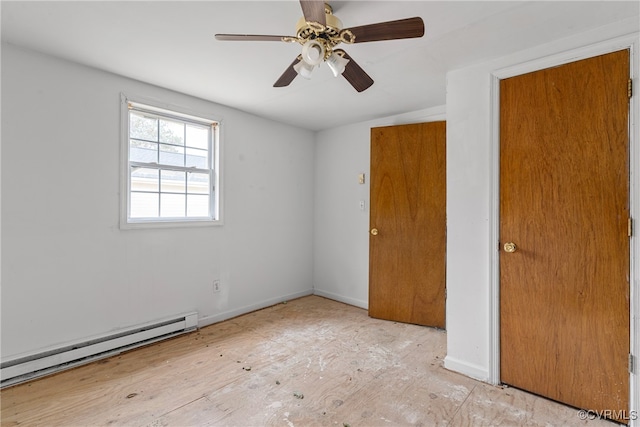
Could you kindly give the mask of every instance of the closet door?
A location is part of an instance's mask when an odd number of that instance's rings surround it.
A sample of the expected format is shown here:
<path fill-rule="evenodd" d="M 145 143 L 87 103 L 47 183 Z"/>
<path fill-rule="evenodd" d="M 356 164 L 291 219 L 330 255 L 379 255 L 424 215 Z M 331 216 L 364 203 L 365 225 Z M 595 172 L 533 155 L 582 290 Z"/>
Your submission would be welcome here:
<path fill-rule="evenodd" d="M 627 87 L 629 76 L 629 52 L 625 50 L 503 80 L 500 87 L 500 300 L 501 382 L 581 408 L 594 410 L 629 411 L 629 270 L 630 254 L 629 219 L 629 103 Z M 618 411 L 612 418 L 625 421 Z"/>

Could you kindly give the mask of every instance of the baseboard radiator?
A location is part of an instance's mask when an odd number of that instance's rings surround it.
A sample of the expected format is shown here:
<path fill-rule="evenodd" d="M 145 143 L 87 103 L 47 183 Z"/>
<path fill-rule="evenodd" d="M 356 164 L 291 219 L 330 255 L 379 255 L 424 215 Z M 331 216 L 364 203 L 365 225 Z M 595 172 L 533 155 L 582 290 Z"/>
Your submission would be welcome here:
<path fill-rule="evenodd" d="M 0 362 L 0 387 L 5 387 L 23 382 L 118 354 L 122 352 L 188 332 L 197 329 L 198 318 L 197 313 L 193 312 L 117 331 L 80 342 L 73 343 L 34 354 L 20 356 Z"/>

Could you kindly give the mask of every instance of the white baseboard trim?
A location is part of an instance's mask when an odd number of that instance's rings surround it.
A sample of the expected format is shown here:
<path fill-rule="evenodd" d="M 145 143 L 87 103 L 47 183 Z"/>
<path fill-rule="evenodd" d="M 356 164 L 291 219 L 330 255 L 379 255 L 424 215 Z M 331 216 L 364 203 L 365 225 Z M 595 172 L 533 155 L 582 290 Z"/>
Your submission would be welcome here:
<path fill-rule="evenodd" d="M 302 291 L 273 298 L 238 308 L 213 315 L 201 317 L 198 322 L 198 327 L 200 328 L 255 311 L 275 305 L 282 302 L 306 296 L 313 295 L 313 289 L 307 289 L 309 290 Z"/>
<path fill-rule="evenodd" d="M 487 368 L 460 360 L 447 355 L 444 360 L 444 367 L 452 371 L 457 372 L 475 379 L 485 382 L 489 382 L 489 373 Z"/>
<path fill-rule="evenodd" d="M 368 303 L 369 302 L 344 296 L 324 291 L 318 289 L 314 289 L 313 294 L 330 299 L 341 302 L 364 309 L 368 309 Z"/>

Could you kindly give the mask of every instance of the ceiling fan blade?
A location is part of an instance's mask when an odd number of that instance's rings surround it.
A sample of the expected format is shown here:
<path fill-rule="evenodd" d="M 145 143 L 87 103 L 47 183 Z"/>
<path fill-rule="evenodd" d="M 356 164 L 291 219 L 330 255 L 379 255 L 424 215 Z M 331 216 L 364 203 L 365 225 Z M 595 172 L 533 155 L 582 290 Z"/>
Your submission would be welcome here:
<path fill-rule="evenodd" d="M 301 58 L 297 57 L 284 72 L 280 77 L 274 84 L 273 87 L 284 87 L 289 85 L 294 79 L 298 74 L 293 67 L 299 62 L 300 62 Z"/>
<path fill-rule="evenodd" d="M 267 35 L 259 35 L 237 34 L 215 34 L 215 39 L 221 41 L 284 41 L 283 38 L 291 38 L 291 36 Z"/>
<path fill-rule="evenodd" d="M 354 88 L 356 91 L 361 92 L 369 88 L 374 82 L 372 78 L 343 50 L 341 49 L 337 49 L 333 52 L 340 54 L 345 58 L 349 60 L 342 75 Z"/>
<path fill-rule="evenodd" d="M 355 36 L 355 43 L 389 40 L 423 37 L 425 30 L 424 23 L 421 17 L 414 17 L 399 20 L 383 22 L 367 25 L 349 28 L 349 29 Z"/>
<path fill-rule="evenodd" d="M 321 0 L 322 1 L 312 0 L 300 0 L 300 2 L 304 17 L 307 22 L 316 22 L 322 25 L 326 25 L 325 7 L 325 2 Z"/>

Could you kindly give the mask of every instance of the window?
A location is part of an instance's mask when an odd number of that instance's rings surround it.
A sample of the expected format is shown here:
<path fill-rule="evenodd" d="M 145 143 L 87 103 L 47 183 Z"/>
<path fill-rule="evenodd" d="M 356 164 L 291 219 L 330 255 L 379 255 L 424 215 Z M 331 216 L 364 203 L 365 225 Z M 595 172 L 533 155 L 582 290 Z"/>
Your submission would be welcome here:
<path fill-rule="evenodd" d="M 130 101 L 123 96 L 123 139 L 126 145 L 122 150 L 126 155 L 126 166 L 124 171 L 126 183 L 126 199 L 122 205 L 123 228 L 144 226 L 181 225 L 199 225 L 219 222 L 219 176 L 218 172 L 219 158 L 219 123 L 216 121 L 154 106 Z"/>

